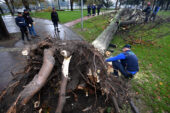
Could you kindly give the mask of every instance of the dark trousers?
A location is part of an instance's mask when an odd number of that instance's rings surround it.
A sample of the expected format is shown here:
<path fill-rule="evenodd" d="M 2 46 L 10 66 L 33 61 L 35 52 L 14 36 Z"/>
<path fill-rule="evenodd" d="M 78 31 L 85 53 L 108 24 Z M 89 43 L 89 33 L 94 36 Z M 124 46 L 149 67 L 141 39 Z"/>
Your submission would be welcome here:
<path fill-rule="evenodd" d="M 157 14 L 152 13 L 151 18 L 150 16 L 150 20 L 155 21 L 156 15 Z"/>
<path fill-rule="evenodd" d="M 129 78 L 133 76 L 133 75 L 126 70 L 125 67 L 121 62 L 117 61 L 113 61 L 112 64 L 114 69 L 114 73 L 116 76 L 120 76 L 118 74 L 118 71 L 122 72 L 120 73 L 123 74 L 125 78 Z"/>
<path fill-rule="evenodd" d="M 24 41 L 24 34 L 26 36 L 27 40 L 29 40 L 28 35 L 27 27 L 22 27 L 20 28 L 22 40 Z"/>
<path fill-rule="evenodd" d="M 100 9 L 97 9 L 98 16 L 100 13 Z"/>
<path fill-rule="evenodd" d="M 88 16 L 91 16 L 91 9 L 88 9 Z"/>
<path fill-rule="evenodd" d="M 56 31 L 56 27 L 58 32 L 59 31 L 58 26 L 58 21 L 53 21 L 53 23 L 55 31 Z"/>
<path fill-rule="evenodd" d="M 149 18 L 150 14 L 146 14 L 145 17 L 145 18 L 144 22 L 147 23 Z"/>
<path fill-rule="evenodd" d="M 93 16 L 95 16 L 96 10 L 94 9 L 92 10 Z"/>

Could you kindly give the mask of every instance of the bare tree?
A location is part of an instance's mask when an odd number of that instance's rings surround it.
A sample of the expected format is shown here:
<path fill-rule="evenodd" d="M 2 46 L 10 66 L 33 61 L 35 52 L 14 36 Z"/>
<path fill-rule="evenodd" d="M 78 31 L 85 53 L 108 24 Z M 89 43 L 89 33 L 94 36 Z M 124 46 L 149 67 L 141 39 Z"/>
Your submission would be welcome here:
<path fill-rule="evenodd" d="M 10 2 L 12 6 L 13 13 L 15 13 L 14 0 L 10 0 Z"/>
<path fill-rule="evenodd" d="M 8 39 L 10 36 L 9 37 L 9 33 L 2 18 L 1 13 L 0 15 L 0 40 L 4 39 Z"/>
<path fill-rule="evenodd" d="M 115 9 L 117 9 L 118 2 L 119 0 L 116 1 Z"/>
<path fill-rule="evenodd" d="M 71 11 L 73 11 L 73 1 L 75 0 L 70 0 Z"/>
<path fill-rule="evenodd" d="M 7 6 L 12 16 L 14 16 L 14 12 L 13 12 L 11 7 L 10 6 L 8 0 L 5 0 Z"/>
<path fill-rule="evenodd" d="M 28 0 L 22 0 L 22 2 L 24 6 L 26 9 L 31 9 L 29 8 L 29 4 Z"/>

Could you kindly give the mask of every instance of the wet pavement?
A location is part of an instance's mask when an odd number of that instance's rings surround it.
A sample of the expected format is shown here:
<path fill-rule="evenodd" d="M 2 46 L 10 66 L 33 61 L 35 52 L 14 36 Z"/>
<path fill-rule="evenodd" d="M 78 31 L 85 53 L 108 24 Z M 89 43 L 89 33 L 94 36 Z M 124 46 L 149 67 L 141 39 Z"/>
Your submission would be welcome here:
<path fill-rule="evenodd" d="M 0 92 L 6 87 L 13 78 L 11 72 L 14 72 L 21 71 L 26 64 L 26 58 L 20 54 L 22 49 L 25 45 L 21 39 L 15 43 L 14 45 L 15 46 L 10 48 L 2 47 L 4 46 L 0 45 L 0 79 L 1 80 L 0 85 Z M 59 28 L 60 32 L 59 33 L 54 31 L 54 28 L 52 23 L 50 20 L 46 20 L 42 19 L 34 18 L 35 24 L 34 26 L 35 30 L 40 37 L 39 38 L 35 38 L 30 42 L 26 42 L 26 44 L 31 44 L 36 43 L 40 40 L 49 36 L 53 37 L 54 38 L 58 38 L 62 40 L 81 40 L 83 39 L 67 27 L 59 24 Z M 3 16 L 4 21 L 9 32 L 10 33 L 16 33 L 20 32 L 19 28 L 16 26 L 15 21 L 15 17 L 13 17 L 9 15 L 5 16 Z"/>

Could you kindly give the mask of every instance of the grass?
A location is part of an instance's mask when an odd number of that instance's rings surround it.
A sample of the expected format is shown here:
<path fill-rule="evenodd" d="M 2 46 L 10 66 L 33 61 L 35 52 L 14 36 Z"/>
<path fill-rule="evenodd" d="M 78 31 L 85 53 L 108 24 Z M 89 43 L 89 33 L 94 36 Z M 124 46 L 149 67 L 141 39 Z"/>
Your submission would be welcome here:
<path fill-rule="evenodd" d="M 58 12 L 60 23 L 64 23 L 68 22 L 81 18 L 81 11 L 58 11 Z M 37 18 L 41 18 L 51 20 L 51 12 L 36 12 L 31 14 L 33 15 L 32 16 Z M 84 9 L 83 15 L 86 16 L 87 15 L 87 11 L 85 10 Z"/>
<path fill-rule="evenodd" d="M 84 21 L 84 26 L 83 26 L 84 28 L 82 32 L 81 29 L 81 23 L 76 24 L 73 28 L 73 30 L 79 34 L 79 35 L 83 36 L 86 41 L 91 42 L 106 28 L 109 23 L 108 22 L 109 19 L 107 18 L 110 18 L 110 15 L 104 15 L 106 16 L 101 15 L 97 17 L 94 17 L 94 18 Z"/>
<path fill-rule="evenodd" d="M 142 113 L 166 113 L 170 112 L 170 87 L 169 89 L 170 83 L 169 84 L 170 78 L 170 26 L 170 22 L 168 23 L 163 23 L 153 28 L 150 27 L 153 27 L 155 23 L 151 23 L 144 25 L 140 25 L 130 28 L 130 31 L 125 33 L 121 33 L 121 32 L 114 36 L 114 38 L 111 43 L 117 44 L 119 46 L 118 47 L 113 55 L 115 55 L 121 52 L 120 49 L 123 45 L 128 43 L 132 43 L 131 39 L 132 41 L 138 43 L 140 40 L 141 44 L 133 44 L 132 49 L 135 52 L 139 59 L 139 62 L 140 70 L 133 80 L 131 82 L 132 88 L 132 92 L 135 92 L 136 96 L 140 99 L 136 99 L 135 103 Z M 84 37 L 86 41 L 92 42 L 104 29 L 107 25 L 107 17 L 105 18 L 101 16 L 85 21 L 84 24 L 85 29 L 82 33 L 82 31 L 78 30 L 80 28 L 80 24 L 75 25 L 73 29 L 78 33 Z M 170 12 L 162 12 L 162 11 L 157 14 L 164 17 L 170 17 Z M 139 100 L 143 102 L 141 102 L 137 101 Z M 126 39 L 127 41 L 123 40 Z M 143 105 L 146 104 L 146 106 Z"/>

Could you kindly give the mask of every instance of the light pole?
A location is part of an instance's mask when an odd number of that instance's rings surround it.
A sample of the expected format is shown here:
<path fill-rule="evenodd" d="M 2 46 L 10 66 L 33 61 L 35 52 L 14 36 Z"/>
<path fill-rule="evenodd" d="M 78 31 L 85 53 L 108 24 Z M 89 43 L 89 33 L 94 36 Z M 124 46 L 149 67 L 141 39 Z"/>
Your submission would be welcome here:
<path fill-rule="evenodd" d="M 81 30 L 83 30 L 83 0 L 81 0 Z"/>

